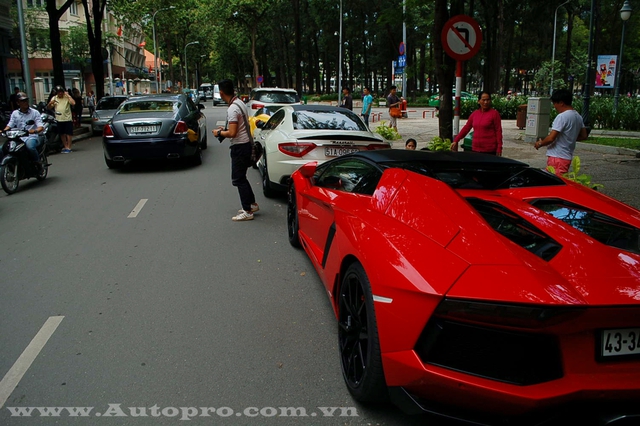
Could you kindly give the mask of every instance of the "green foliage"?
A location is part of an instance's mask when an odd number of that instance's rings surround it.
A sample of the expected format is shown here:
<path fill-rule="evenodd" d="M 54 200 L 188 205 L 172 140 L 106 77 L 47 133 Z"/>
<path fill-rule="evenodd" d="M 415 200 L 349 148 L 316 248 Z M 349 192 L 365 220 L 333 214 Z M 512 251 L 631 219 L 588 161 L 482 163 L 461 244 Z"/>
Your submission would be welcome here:
<path fill-rule="evenodd" d="M 579 156 L 574 156 L 571 165 L 569 172 L 564 174 L 563 177 L 570 180 L 592 189 L 602 188 L 605 187 L 601 184 L 593 183 L 591 175 L 583 174 L 580 173 L 581 165 L 581 161 Z M 549 172 L 555 174 L 555 168 L 552 166 L 548 166 L 547 169 Z"/>
<path fill-rule="evenodd" d="M 427 149 L 431 151 L 449 151 L 451 148 L 452 141 L 448 138 L 444 139 L 438 136 L 435 136 L 427 145 Z"/>
<path fill-rule="evenodd" d="M 381 135 L 386 140 L 396 140 L 401 139 L 401 135 L 394 129 L 386 125 L 386 121 L 381 121 L 379 125 L 375 130 L 375 132 Z"/>
<path fill-rule="evenodd" d="M 87 27 L 83 25 L 81 26 L 73 26 L 69 27 L 69 31 L 61 34 L 62 55 L 65 60 L 82 69 L 86 66 L 89 55 L 89 43 L 87 37 Z"/>

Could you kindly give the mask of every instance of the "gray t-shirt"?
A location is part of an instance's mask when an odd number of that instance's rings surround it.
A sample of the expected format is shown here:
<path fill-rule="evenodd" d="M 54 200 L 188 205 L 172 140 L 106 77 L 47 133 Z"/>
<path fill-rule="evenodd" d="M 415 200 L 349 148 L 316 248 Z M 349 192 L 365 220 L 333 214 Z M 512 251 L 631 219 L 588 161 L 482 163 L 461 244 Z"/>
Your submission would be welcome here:
<path fill-rule="evenodd" d="M 227 123 L 237 123 L 238 129 L 236 137 L 231 139 L 231 145 L 250 142 L 249 131 L 245 124 L 245 120 L 243 116 L 243 111 L 248 120 L 248 115 L 246 105 L 240 100 L 236 98 L 227 109 Z"/>
<path fill-rule="evenodd" d="M 554 143 L 550 144 L 547 149 L 546 155 L 552 157 L 560 158 L 568 160 L 572 160 L 576 144 L 576 140 L 580 132 L 584 125 L 581 115 L 576 111 L 572 109 L 563 112 L 556 116 L 553 122 L 552 130 L 559 132 Z"/>

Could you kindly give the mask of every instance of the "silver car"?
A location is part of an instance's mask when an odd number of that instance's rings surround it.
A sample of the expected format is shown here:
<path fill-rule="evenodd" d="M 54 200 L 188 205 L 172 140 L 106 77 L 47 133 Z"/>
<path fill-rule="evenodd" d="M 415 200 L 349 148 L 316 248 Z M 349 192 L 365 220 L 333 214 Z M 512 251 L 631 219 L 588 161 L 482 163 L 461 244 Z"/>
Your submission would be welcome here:
<path fill-rule="evenodd" d="M 119 107 L 128 97 L 126 96 L 107 96 L 100 99 L 95 108 L 92 118 L 92 130 L 94 135 L 102 134 L 104 126 L 113 116 Z"/>

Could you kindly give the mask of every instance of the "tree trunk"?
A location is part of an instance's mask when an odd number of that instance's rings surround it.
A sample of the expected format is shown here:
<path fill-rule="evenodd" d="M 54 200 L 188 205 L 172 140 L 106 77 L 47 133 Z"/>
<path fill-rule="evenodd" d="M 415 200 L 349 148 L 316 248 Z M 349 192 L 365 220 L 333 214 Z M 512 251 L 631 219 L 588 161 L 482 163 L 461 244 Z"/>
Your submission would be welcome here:
<path fill-rule="evenodd" d="M 46 0 L 46 9 L 48 16 L 51 50 L 51 55 L 54 78 L 54 84 L 57 85 L 65 86 L 65 82 L 62 61 L 62 51 L 59 25 L 59 21 L 61 17 L 75 0 L 67 0 L 58 10 L 56 7 L 56 0 Z"/>
<path fill-rule="evenodd" d="M 441 34 L 445 24 L 449 18 L 447 7 L 447 0 L 436 0 L 435 7 L 435 41 L 434 46 L 436 65 L 436 74 L 439 85 L 440 104 L 439 109 L 439 136 L 443 138 L 453 139 L 453 128 L 452 124 L 453 112 L 452 93 L 455 71 L 455 61 L 444 52 Z"/>
<path fill-rule="evenodd" d="M 94 77 L 96 98 L 99 99 L 104 96 L 104 72 L 102 50 L 102 22 L 107 1 L 103 0 L 102 5 L 100 0 L 92 0 L 90 9 L 88 4 L 88 0 L 82 0 L 85 12 L 85 16 L 87 28 L 87 33 L 89 41 L 91 61 L 91 67 Z"/>

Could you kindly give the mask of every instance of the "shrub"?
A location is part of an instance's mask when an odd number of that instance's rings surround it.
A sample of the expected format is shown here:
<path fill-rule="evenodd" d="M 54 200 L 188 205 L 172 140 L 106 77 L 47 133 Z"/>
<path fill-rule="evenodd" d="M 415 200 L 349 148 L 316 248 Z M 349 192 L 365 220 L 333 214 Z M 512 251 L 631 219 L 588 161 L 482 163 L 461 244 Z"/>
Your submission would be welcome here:
<path fill-rule="evenodd" d="M 427 149 L 431 151 L 449 151 L 451 148 L 452 141 L 448 138 L 444 139 L 438 136 L 435 136 L 427 145 Z"/>
<path fill-rule="evenodd" d="M 394 129 L 386 125 L 386 121 L 381 121 L 379 125 L 375 130 L 375 132 L 381 135 L 386 140 L 396 140 L 401 139 L 401 135 Z"/>

